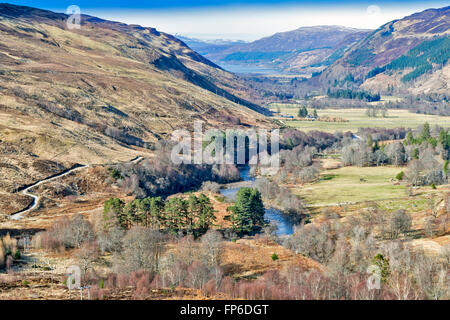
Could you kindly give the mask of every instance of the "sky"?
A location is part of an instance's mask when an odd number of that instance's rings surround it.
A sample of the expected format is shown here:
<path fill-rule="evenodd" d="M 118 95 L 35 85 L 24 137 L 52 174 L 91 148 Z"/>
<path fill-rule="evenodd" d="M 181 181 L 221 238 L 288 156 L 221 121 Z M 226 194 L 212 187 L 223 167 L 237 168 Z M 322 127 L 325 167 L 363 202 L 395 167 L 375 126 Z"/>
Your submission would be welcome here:
<path fill-rule="evenodd" d="M 423 1 L 409 0 L 396 0 L 392 1 L 380 0 L 359 1 L 353 0 L 342 1 L 320 0 L 305 0 L 301 1 L 289 0 L 136 0 L 110 0 L 106 1 L 94 0 L 33 0 L 11 1 L 5 0 L 10 3 L 35 7 L 61 12 L 65 12 L 70 5 L 76 5 L 80 7 L 81 13 L 95 16 L 105 19 L 140 25 L 147 27 L 154 27 L 158 30 L 176 35 L 181 35 L 203 39 L 223 39 L 251 41 L 280 32 L 293 30 L 303 26 L 326 25 L 338 25 L 366 29 L 375 29 L 387 22 L 430 8 L 436 8 L 450 5 L 450 1 L 434 0 Z"/>

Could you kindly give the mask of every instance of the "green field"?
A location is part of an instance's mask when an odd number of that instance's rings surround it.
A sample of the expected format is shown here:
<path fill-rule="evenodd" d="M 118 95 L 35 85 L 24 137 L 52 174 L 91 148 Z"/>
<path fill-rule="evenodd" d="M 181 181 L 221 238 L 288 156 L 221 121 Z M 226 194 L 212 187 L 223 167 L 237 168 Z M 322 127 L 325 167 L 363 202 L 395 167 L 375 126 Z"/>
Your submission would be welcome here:
<path fill-rule="evenodd" d="M 389 166 L 379 167 L 355 167 L 351 166 L 342 168 L 323 171 L 319 181 L 296 188 L 291 191 L 299 195 L 306 201 L 307 204 L 319 206 L 324 205 L 333 205 L 341 203 L 348 203 L 392 199 L 406 197 L 405 186 L 401 185 L 395 185 L 390 180 L 394 178 L 403 168 Z M 359 180 L 364 178 L 365 182 Z"/>
<path fill-rule="evenodd" d="M 427 115 L 412 113 L 406 110 L 389 109 L 386 118 L 379 117 L 375 118 L 371 118 L 366 115 L 366 109 L 328 109 L 317 109 L 319 117 L 324 116 L 343 118 L 349 122 L 332 122 L 310 121 L 302 121 L 294 119 L 281 119 L 287 125 L 305 131 L 317 130 L 329 132 L 342 131 L 350 131 L 355 132 L 362 127 L 374 127 L 395 128 L 400 127 L 411 128 L 415 128 L 427 122 L 432 126 L 437 124 L 443 127 L 450 127 L 450 117 L 439 116 L 435 115 Z M 270 108 L 273 112 L 279 106 L 281 114 L 297 116 L 299 105 L 289 104 L 271 104 Z"/>

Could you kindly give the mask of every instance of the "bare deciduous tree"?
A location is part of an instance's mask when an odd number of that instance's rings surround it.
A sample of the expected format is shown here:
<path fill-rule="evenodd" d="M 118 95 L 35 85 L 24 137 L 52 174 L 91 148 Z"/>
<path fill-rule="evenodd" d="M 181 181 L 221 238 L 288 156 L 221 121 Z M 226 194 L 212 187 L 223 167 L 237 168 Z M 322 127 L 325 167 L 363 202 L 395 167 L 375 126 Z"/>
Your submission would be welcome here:
<path fill-rule="evenodd" d="M 116 268 L 123 272 L 129 272 L 141 270 L 145 270 L 153 272 L 157 271 L 159 257 L 164 247 L 164 239 L 162 234 L 157 230 L 140 227 L 134 227 L 128 231 L 122 241 L 123 250 L 116 261 Z"/>
<path fill-rule="evenodd" d="M 202 236 L 201 241 L 201 247 L 202 255 L 206 265 L 210 267 L 214 267 L 219 265 L 220 261 L 221 252 L 223 248 L 223 239 L 221 234 L 217 231 L 213 230 L 209 230 L 206 234 Z"/>
<path fill-rule="evenodd" d="M 389 223 L 391 239 L 396 239 L 398 238 L 400 233 L 404 234 L 410 230 L 412 222 L 412 219 L 410 215 L 404 210 L 398 210 L 394 212 L 390 215 L 390 218 Z"/>

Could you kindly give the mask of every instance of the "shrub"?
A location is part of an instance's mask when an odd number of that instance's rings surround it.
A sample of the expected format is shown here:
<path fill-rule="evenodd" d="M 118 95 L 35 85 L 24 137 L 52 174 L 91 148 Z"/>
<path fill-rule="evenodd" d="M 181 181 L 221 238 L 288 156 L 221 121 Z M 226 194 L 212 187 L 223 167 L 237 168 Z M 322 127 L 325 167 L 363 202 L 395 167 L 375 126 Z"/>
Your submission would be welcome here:
<path fill-rule="evenodd" d="M 18 251 L 17 246 L 17 241 L 15 238 L 11 238 L 8 232 L 7 235 L 3 237 L 0 241 L 0 267 L 7 266 L 5 267 L 9 270 L 12 265 L 13 259 L 12 254 L 16 255 Z"/>
<path fill-rule="evenodd" d="M 278 255 L 275 253 L 273 253 L 271 257 L 272 261 L 275 261 L 279 259 Z"/>
<path fill-rule="evenodd" d="M 103 300 L 105 297 L 109 292 L 107 289 L 93 287 L 91 288 L 90 289 L 90 299 L 93 300 Z"/>
<path fill-rule="evenodd" d="M 218 202 L 223 203 L 225 202 L 225 196 L 216 196 L 214 197 Z"/>
<path fill-rule="evenodd" d="M 405 233 L 410 230 L 412 222 L 412 219 L 410 215 L 404 210 L 398 210 L 391 214 L 389 224 L 390 224 L 390 228 L 391 238 L 394 239 L 398 238 L 400 232 L 401 233 Z"/>
<path fill-rule="evenodd" d="M 118 169 L 114 168 L 108 168 L 108 171 L 111 177 L 115 180 L 119 180 L 123 178 L 120 171 Z"/>
<path fill-rule="evenodd" d="M 219 193 L 221 186 L 216 182 L 208 181 L 204 181 L 201 187 L 201 191 L 214 193 Z"/>
<path fill-rule="evenodd" d="M 402 171 L 396 175 L 396 178 L 398 181 L 402 181 L 404 177 L 404 172 Z"/>

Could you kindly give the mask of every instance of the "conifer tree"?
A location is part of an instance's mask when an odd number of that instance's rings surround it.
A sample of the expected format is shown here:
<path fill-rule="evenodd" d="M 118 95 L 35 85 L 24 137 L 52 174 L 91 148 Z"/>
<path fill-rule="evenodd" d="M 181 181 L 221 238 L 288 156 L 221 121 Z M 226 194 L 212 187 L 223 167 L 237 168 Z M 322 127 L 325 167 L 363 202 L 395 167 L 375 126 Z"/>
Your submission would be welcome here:
<path fill-rule="evenodd" d="M 264 226 L 264 208 L 260 193 L 257 189 L 249 188 L 242 188 L 238 191 L 235 205 L 228 209 L 232 212 L 231 217 L 233 225 L 233 229 L 240 234 L 247 234 L 252 232 L 255 226 Z"/>

